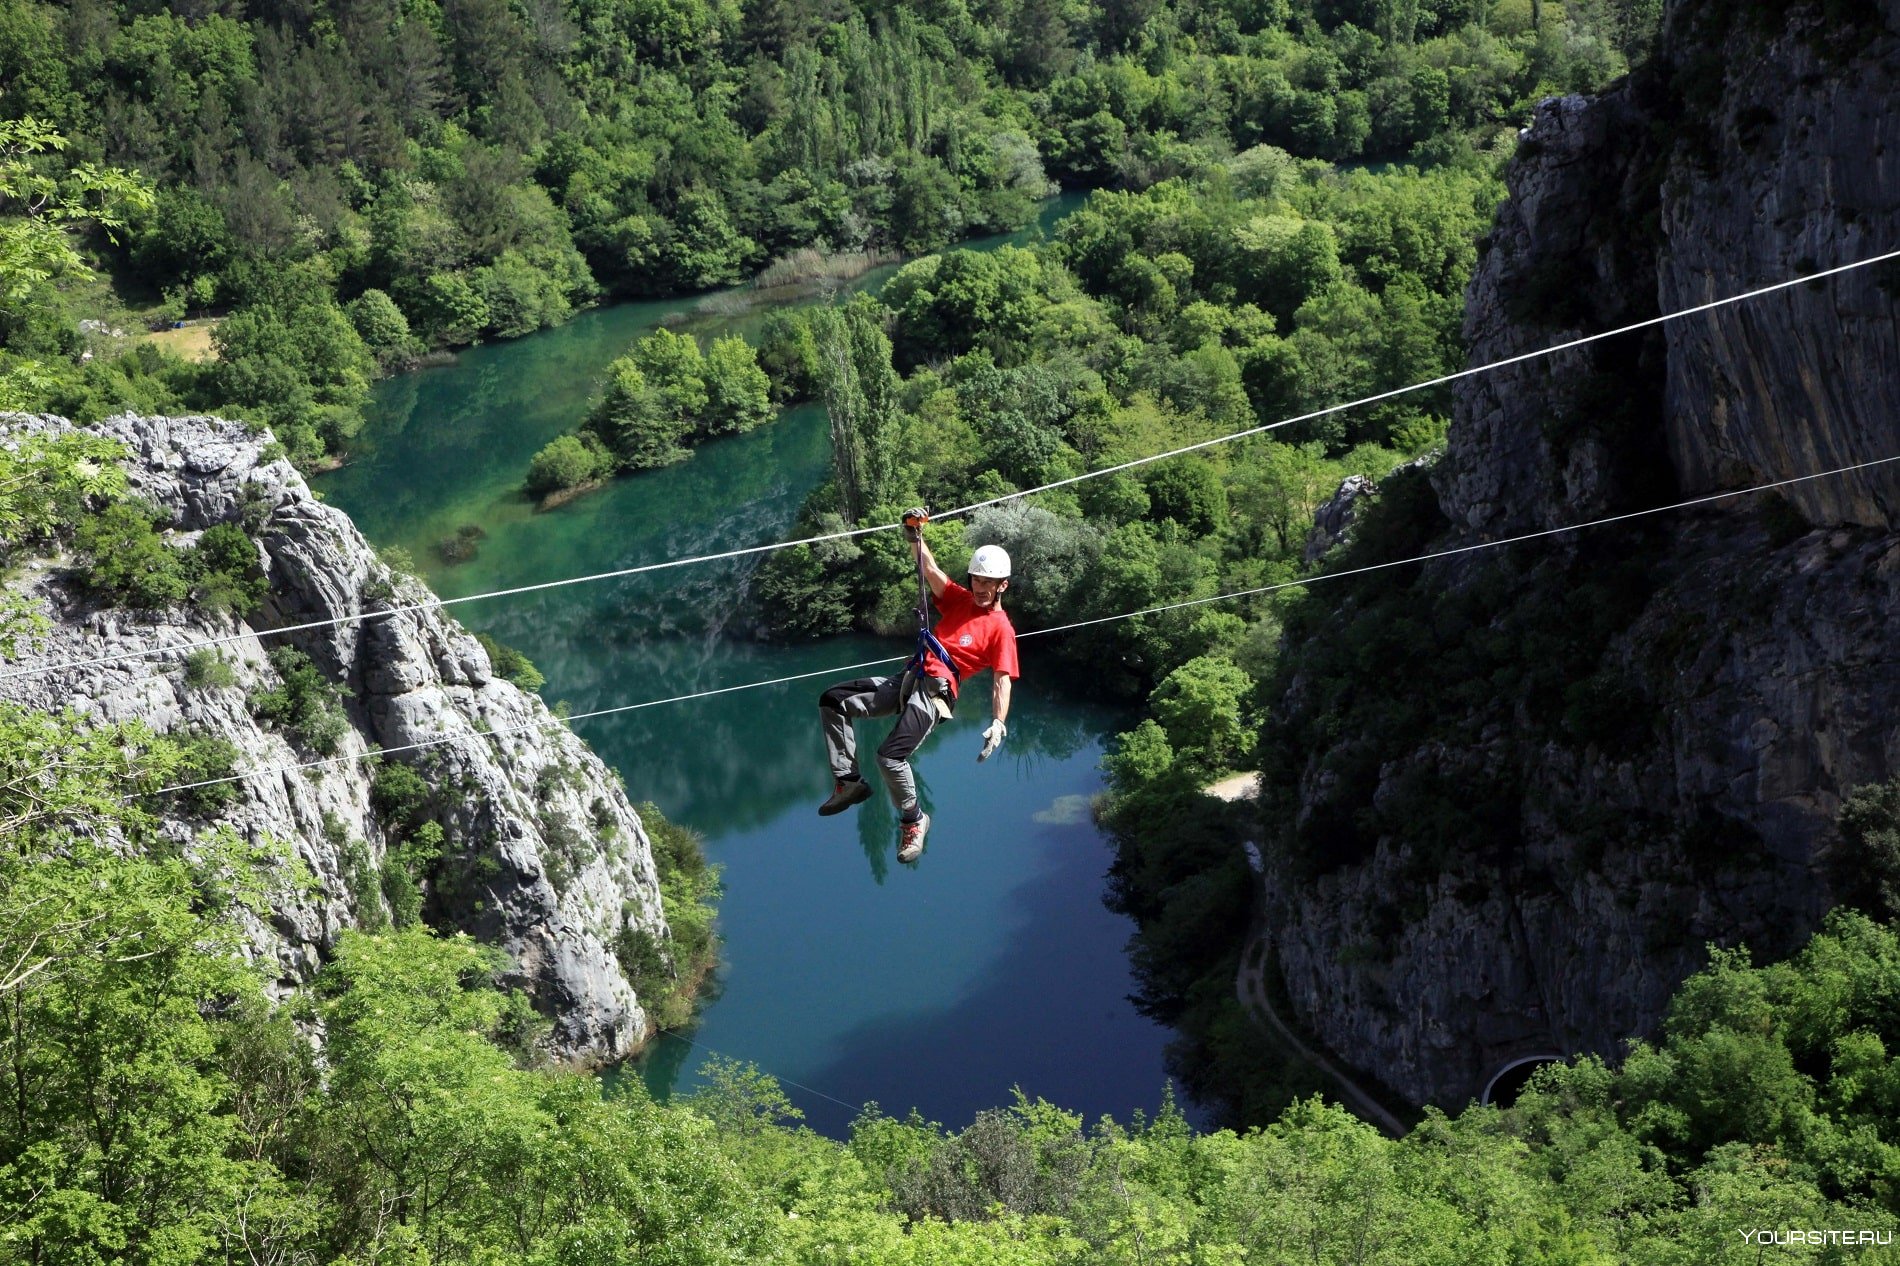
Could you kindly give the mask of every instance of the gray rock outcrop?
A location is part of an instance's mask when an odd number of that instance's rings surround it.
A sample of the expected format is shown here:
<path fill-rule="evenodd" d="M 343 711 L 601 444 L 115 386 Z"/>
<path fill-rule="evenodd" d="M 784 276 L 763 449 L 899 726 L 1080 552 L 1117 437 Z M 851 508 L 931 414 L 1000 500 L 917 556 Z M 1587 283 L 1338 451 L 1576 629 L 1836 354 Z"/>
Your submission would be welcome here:
<path fill-rule="evenodd" d="M 1354 474 L 1345 478 L 1332 496 L 1315 511 L 1313 526 L 1302 552 L 1302 561 L 1308 564 L 1316 562 L 1332 549 L 1346 540 L 1361 503 L 1365 498 L 1376 495 L 1377 482 L 1364 474 Z"/>
<path fill-rule="evenodd" d="M 1283 994 L 1303 1029 L 1408 1100 L 1459 1106 L 1510 1058 L 1547 1052 L 1619 1054 L 1627 1037 L 1654 1033 L 1675 986 L 1705 961 L 1707 943 L 1747 943 L 1761 961 L 1797 948 L 1836 899 L 1827 859 L 1843 797 L 1900 771 L 1900 463 L 1658 519 L 1616 537 L 1566 537 L 1432 564 L 1413 592 L 1444 615 L 1433 635 L 1496 642 L 1496 685 L 1422 703 L 1415 733 L 1331 735 L 1312 680 L 1295 676 L 1278 711 L 1316 741 L 1278 797 L 1266 788 L 1264 894 Z M 1545 101 L 1508 176 L 1509 193 L 1467 295 L 1473 365 L 1899 248 L 1900 6 L 1884 5 L 1885 27 L 1841 31 L 1799 8 L 1773 33 L 1701 5 L 1673 6 L 1657 62 L 1601 98 Z M 1467 544 L 1900 454 L 1900 269 L 1860 270 L 1473 378 L 1460 385 L 1448 449 L 1430 477 L 1440 525 L 1421 550 Z M 1639 591 L 1606 631 L 1587 602 L 1540 627 L 1533 609 L 1623 565 Z M 1532 687 L 1539 654 L 1521 630 L 1591 641 L 1580 677 Z M 1326 638 L 1350 626 L 1360 598 L 1344 598 Z M 1387 679 L 1360 688 L 1402 693 L 1409 683 Z"/>
<path fill-rule="evenodd" d="M 648 837 L 617 778 L 538 698 L 497 677 L 480 642 L 440 610 L 421 583 L 390 571 L 343 513 L 319 503 L 288 462 L 267 458 L 264 437 L 213 417 L 143 418 L 127 415 L 86 428 L 124 443 L 133 491 L 173 514 L 181 542 L 215 524 L 246 520 L 270 588 L 262 609 L 244 621 L 191 608 L 155 613 L 101 608 L 68 582 L 56 560 L 34 563 L 19 588 L 52 621 L 52 633 L 4 670 L 0 698 L 50 712 L 67 708 L 103 721 L 138 720 L 161 732 L 215 736 L 237 747 L 236 769 L 271 771 L 241 779 L 239 795 L 208 822 L 180 806 L 167 810 L 165 832 L 185 845 L 209 825 L 226 828 L 267 859 L 271 909 L 248 927 L 248 941 L 283 993 L 310 980 L 343 929 L 387 920 L 379 879 L 394 843 L 371 800 L 374 748 L 415 769 L 430 787 L 446 850 L 426 893 L 425 919 L 501 946 L 514 962 L 513 977 L 553 1021 L 557 1056 L 587 1063 L 623 1059 L 648 1039 L 649 1021 L 616 956 L 628 936 L 668 939 Z M 348 689 L 340 703 L 347 720 L 330 762 L 299 771 L 289 767 L 324 759 L 284 729 L 260 721 L 246 701 L 252 692 L 281 684 L 267 652 L 285 644 L 301 649 L 328 680 Z M 176 648 L 211 640 L 236 677 L 233 686 L 191 686 Z M 11 435 L 70 428 L 62 419 L 0 416 L 0 444 Z M 346 622 L 291 633 L 292 626 L 338 619 Z"/>

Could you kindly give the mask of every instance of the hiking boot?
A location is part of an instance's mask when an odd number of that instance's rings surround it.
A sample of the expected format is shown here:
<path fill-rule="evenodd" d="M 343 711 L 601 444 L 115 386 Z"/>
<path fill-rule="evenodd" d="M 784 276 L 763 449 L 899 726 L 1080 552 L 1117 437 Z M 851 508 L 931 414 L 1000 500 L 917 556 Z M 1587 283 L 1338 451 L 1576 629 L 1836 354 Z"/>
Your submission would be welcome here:
<path fill-rule="evenodd" d="M 868 799 L 873 795 L 872 788 L 862 779 L 836 780 L 831 796 L 819 807 L 818 812 L 821 816 L 832 816 Z"/>
<path fill-rule="evenodd" d="M 930 825 L 930 816 L 926 813 L 921 815 L 914 821 L 900 822 L 898 860 L 904 863 L 914 862 L 919 858 L 924 850 L 925 839 Z"/>

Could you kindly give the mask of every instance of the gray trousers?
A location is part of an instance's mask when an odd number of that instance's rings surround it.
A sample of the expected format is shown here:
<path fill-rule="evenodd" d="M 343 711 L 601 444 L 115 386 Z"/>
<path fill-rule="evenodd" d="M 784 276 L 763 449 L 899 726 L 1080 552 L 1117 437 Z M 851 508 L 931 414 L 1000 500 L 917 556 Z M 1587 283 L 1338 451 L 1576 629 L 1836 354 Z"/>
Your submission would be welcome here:
<path fill-rule="evenodd" d="M 877 751 L 877 763 L 900 817 L 913 817 L 917 811 L 917 791 L 909 759 L 934 728 L 940 715 L 935 699 L 949 700 L 949 683 L 923 676 L 907 700 L 901 698 L 902 676 L 861 678 L 831 687 L 820 696 L 820 714 L 831 772 L 839 780 L 858 776 L 853 720 L 897 715 L 899 719 Z"/>

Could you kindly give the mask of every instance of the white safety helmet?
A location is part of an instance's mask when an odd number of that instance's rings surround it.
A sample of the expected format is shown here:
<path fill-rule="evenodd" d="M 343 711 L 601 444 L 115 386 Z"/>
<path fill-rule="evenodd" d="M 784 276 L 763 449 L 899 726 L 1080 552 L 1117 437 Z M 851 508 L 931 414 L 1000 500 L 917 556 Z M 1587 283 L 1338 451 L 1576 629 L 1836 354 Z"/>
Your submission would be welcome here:
<path fill-rule="evenodd" d="M 1009 579 L 1011 572 L 1011 561 L 1006 551 L 999 546 L 991 544 L 978 547 L 972 556 L 968 569 L 971 576 L 1003 580 Z"/>

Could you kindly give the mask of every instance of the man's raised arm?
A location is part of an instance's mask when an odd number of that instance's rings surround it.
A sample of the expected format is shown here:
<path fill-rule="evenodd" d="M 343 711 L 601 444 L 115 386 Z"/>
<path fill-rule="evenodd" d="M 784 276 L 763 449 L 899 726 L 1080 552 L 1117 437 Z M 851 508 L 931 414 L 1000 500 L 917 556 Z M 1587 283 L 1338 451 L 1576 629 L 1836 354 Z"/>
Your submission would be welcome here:
<path fill-rule="evenodd" d="M 932 552 L 922 536 L 921 528 L 914 528 L 907 522 L 905 531 L 912 541 L 923 570 L 925 578 L 933 598 L 940 598 L 951 578 L 937 563 Z M 924 517 L 923 510 L 905 511 L 904 519 L 908 521 L 914 516 L 920 520 Z"/>

